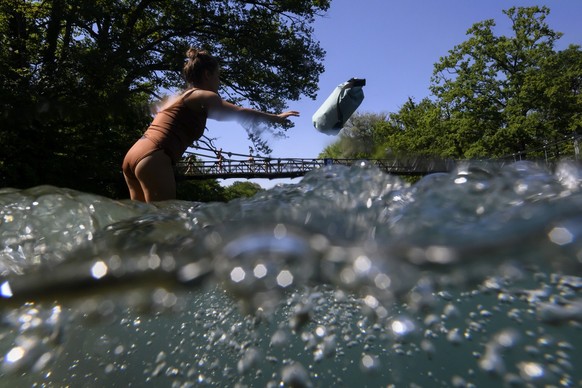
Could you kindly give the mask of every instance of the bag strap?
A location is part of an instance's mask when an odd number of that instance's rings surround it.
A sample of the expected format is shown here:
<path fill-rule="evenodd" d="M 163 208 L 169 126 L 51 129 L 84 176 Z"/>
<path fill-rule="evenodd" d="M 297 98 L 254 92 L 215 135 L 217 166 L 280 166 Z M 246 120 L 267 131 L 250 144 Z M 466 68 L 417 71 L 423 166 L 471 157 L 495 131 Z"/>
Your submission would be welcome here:
<path fill-rule="evenodd" d="M 342 94 L 344 90 L 351 86 L 350 82 L 347 82 L 341 90 L 337 97 L 336 108 L 338 119 L 336 123 L 333 127 L 333 129 L 340 129 L 342 128 L 343 120 L 344 119 L 342 109 L 341 111 L 340 101 L 342 97 Z"/>

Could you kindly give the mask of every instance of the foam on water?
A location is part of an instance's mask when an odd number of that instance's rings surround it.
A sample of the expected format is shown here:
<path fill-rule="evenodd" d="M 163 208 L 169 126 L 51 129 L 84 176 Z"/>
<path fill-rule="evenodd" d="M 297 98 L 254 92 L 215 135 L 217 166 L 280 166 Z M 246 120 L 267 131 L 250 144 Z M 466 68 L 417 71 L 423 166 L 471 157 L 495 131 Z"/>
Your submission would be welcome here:
<path fill-rule="evenodd" d="M 26 190 L 0 189 L 0 303 L 4 309 L 0 340 L 4 379 L 26 384 L 195 386 L 202 385 L 374 386 L 392 384 L 429 386 L 538 385 L 574 386 L 582 382 L 582 376 L 574 366 L 581 361 L 575 350 L 580 347 L 582 248 L 582 170 L 576 164 L 563 162 L 551 173 L 535 164 L 523 162 L 502 166 L 469 163 L 453 173 L 429 175 L 411 186 L 364 163 L 354 167 L 331 166 L 310 173 L 297 184 L 278 186 L 247 199 L 208 204 L 172 201 L 150 205 L 114 200 L 46 185 Z"/>

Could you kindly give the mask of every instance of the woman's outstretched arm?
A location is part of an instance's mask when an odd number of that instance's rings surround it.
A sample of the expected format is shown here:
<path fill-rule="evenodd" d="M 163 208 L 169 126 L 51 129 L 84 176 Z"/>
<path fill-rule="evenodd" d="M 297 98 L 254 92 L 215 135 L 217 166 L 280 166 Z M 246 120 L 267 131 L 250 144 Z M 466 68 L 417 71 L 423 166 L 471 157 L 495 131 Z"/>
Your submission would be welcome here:
<path fill-rule="evenodd" d="M 286 122 L 289 117 L 298 117 L 300 112 L 291 110 L 278 114 L 274 114 L 257 110 L 250 108 L 241 107 L 224 100 L 217 94 L 209 91 L 200 91 L 199 97 L 201 97 L 202 103 L 207 110 L 209 118 L 220 121 L 236 121 L 245 122 L 249 120 L 256 120 L 265 121 L 282 124 Z"/>

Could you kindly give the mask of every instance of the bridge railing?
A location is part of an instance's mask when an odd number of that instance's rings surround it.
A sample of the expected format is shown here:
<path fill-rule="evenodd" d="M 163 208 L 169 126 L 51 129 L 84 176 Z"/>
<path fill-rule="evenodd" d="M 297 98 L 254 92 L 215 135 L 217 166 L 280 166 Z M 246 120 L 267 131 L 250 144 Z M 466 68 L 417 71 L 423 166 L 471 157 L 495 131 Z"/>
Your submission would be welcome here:
<path fill-rule="evenodd" d="M 408 160 L 384 159 L 374 160 L 340 159 L 307 159 L 285 158 L 262 158 L 242 160 L 231 159 L 211 160 L 201 160 L 194 158 L 186 158 L 177 164 L 177 174 L 187 179 L 228 178 L 272 178 L 297 177 L 305 175 L 309 171 L 329 165 L 341 165 L 350 166 L 359 162 L 364 162 L 375 166 L 388 173 L 394 173 L 404 175 L 423 175 L 434 172 L 444 172 L 451 171 L 455 166 L 455 162 L 451 160 L 443 160 L 427 158 L 412 158 Z"/>
<path fill-rule="evenodd" d="M 416 158 L 401 159 L 373 159 L 367 160 L 359 159 L 331 159 L 325 164 L 335 164 L 349 166 L 359 162 L 371 164 L 388 173 L 395 173 L 403 175 L 425 175 L 429 173 L 440 172 L 448 172 L 453 170 L 456 165 L 455 161 L 447 159 L 426 158 L 422 157 L 414 157 Z"/>
<path fill-rule="evenodd" d="M 263 177 L 273 178 L 282 177 L 294 177 L 301 176 L 314 169 L 322 167 L 325 163 L 320 159 L 280 159 L 266 158 L 243 160 L 230 159 L 216 160 L 198 160 L 190 158 L 178 162 L 176 166 L 177 174 L 186 178 L 225 178 L 240 177 L 244 178 Z"/>
<path fill-rule="evenodd" d="M 255 160 L 248 155 L 218 152 L 211 148 L 195 147 L 200 152 L 208 151 L 216 157 L 188 152 L 188 156 L 179 162 L 176 167 L 177 174 L 187 179 L 228 178 L 253 178 L 257 177 L 274 178 L 296 177 L 301 176 L 314 169 L 329 165 L 341 165 L 350 166 L 363 160 L 359 159 L 313 159 L 291 158 L 270 158 L 257 156 Z M 557 139 L 554 143 L 547 142 L 541 147 L 508 155 L 495 159 L 491 159 L 480 161 L 489 164 L 503 164 L 524 160 L 537 161 L 550 166 L 568 154 L 573 160 L 579 161 L 579 143 L 582 136 L 576 135 Z M 387 159 L 373 159 L 364 161 L 375 166 L 388 173 L 403 175 L 424 175 L 437 172 L 449 172 L 454 170 L 460 161 L 419 156 L 414 156 L 409 158 Z M 246 158 L 242 160 L 231 159 L 232 156 Z M 572 143 L 568 147 L 564 148 L 562 143 Z M 223 155 L 228 155 L 230 159 L 223 159 Z M 557 154 L 551 154 L 554 147 Z"/>

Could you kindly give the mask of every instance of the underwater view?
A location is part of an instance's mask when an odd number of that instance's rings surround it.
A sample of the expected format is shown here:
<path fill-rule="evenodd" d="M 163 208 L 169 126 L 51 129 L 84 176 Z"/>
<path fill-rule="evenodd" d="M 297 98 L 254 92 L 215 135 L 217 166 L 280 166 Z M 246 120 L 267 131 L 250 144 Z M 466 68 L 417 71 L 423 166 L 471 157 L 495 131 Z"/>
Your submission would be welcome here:
<path fill-rule="evenodd" d="M 2 323 L 0 330 L 0 386 L 145 387 L 235 386 L 240 387 L 495 387 L 582 386 L 582 340 L 582 167 L 573 161 L 564 161 L 551 168 L 525 161 L 503 164 L 472 162 L 458 165 L 453 172 L 428 175 L 412 184 L 362 162 L 356 166 L 328 166 L 312 171 L 295 184 L 279 185 L 251 197 L 224 203 L 171 201 L 149 204 L 108 198 L 52 186 L 0 190 L 0 300 Z"/>

